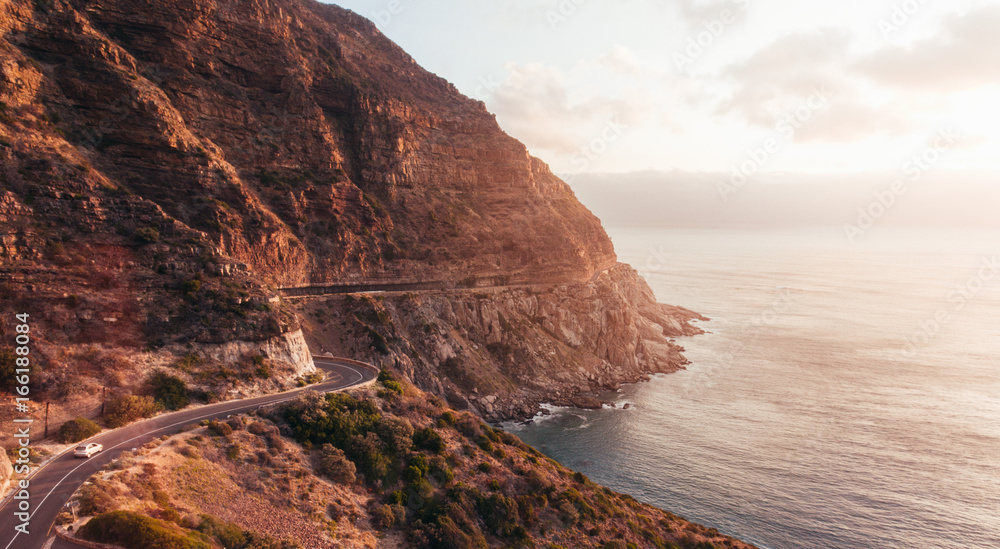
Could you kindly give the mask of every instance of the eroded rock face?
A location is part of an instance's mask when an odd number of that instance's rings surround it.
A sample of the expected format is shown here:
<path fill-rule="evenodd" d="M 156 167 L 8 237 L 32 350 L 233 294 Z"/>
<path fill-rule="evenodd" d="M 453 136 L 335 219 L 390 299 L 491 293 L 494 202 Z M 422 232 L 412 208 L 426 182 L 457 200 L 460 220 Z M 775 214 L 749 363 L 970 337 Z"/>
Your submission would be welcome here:
<path fill-rule="evenodd" d="M 10 487 L 11 477 L 13 473 L 13 468 L 10 460 L 6 454 L 6 450 L 2 452 L 0 452 L 0 498 L 4 493 L 5 495 Z"/>
<path fill-rule="evenodd" d="M 94 385 L 114 381 L 103 367 L 60 359 L 60 346 L 97 344 L 106 349 L 201 349 L 223 362 L 268 345 L 297 370 L 308 371 L 312 363 L 296 334 L 301 310 L 277 298 L 282 287 L 380 281 L 442 281 L 443 287 L 532 284 L 533 288 L 455 292 L 384 301 L 401 333 L 380 325 L 358 335 L 359 325 L 308 327 L 315 344 L 368 360 L 374 332 L 385 332 L 379 360 L 407 372 L 419 385 L 492 417 L 528 413 L 540 398 L 568 399 L 588 390 L 678 368 L 684 361 L 663 334 L 687 332 L 687 312 L 666 313 L 632 271 L 616 266 L 614 249 L 599 222 L 546 166 L 500 128 L 482 103 L 464 97 L 449 83 L 425 71 L 366 20 L 349 11 L 310 0 L 7 0 L 0 2 L 0 286 L 3 313 L 32 307 L 43 387 L 71 386 L 72 375 L 92 375 Z"/>
<path fill-rule="evenodd" d="M 197 351 L 208 359 L 224 363 L 232 363 L 240 360 L 249 355 L 258 355 L 273 361 L 284 363 L 290 366 L 291 376 L 296 378 L 308 375 L 317 371 L 310 351 L 301 330 L 292 332 L 261 341 L 233 341 L 216 345 L 203 345 L 198 347 Z M 183 349 L 178 348 L 176 354 L 183 355 Z"/>
<path fill-rule="evenodd" d="M 167 217 L 199 232 L 228 258 L 246 265 L 262 280 L 282 287 L 348 278 L 433 280 L 504 276 L 568 281 L 582 279 L 614 262 L 613 248 L 599 223 L 574 197 L 570 189 L 515 140 L 503 133 L 482 103 L 463 97 L 447 82 L 425 71 L 366 20 L 344 9 L 307 0 L 146 2 L 132 0 L 52 1 L 15 0 L 4 5 L 5 39 L 14 47 L 0 54 L 3 78 L 0 97 L 11 108 L 10 160 L 22 167 L 41 156 L 54 164 L 92 166 L 101 177 L 78 174 L 61 183 L 25 175 L 27 188 L 54 187 L 103 199 L 106 183 L 157 205 Z M 66 152 L 31 150 L 32 140 Z"/>
<path fill-rule="evenodd" d="M 650 289 L 631 267 L 622 264 L 602 274 L 594 282 L 473 292 L 447 292 L 369 297 L 334 297 L 302 302 L 306 327 L 316 347 L 341 345 L 336 351 L 370 359 L 403 372 L 420 387 L 445 398 L 458 407 L 472 407 L 489 419 L 523 419 L 536 413 L 539 404 L 547 402 L 584 407 L 600 407 L 596 392 L 643 379 L 651 373 L 674 373 L 688 363 L 671 337 L 701 333 L 690 321 L 701 317 L 687 310 L 658 305 Z M 333 327 L 349 335 L 342 342 L 323 340 L 320 335 Z M 388 344 L 380 353 L 374 343 L 380 337 Z"/>

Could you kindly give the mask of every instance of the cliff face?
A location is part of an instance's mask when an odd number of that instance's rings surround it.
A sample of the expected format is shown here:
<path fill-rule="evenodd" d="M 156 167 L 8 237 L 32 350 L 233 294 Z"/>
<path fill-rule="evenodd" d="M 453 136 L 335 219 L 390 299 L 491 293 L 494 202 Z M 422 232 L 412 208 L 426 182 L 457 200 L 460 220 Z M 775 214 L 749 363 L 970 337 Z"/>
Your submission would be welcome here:
<path fill-rule="evenodd" d="M 445 398 L 453 405 L 463 409 L 471 407 L 488 419 L 522 419 L 534 415 L 543 402 L 586 407 L 600 406 L 595 393 L 644 379 L 649 373 L 669 373 L 682 369 L 687 362 L 669 338 L 702 332 L 687 323 L 700 316 L 685 310 L 657 304 L 651 290 L 631 267 L 620 265 L 601 274 L 592 282 L 483 290 L 393 294 L 363 297 L 339 296 L 302 300 L 303 323 L 313 347 L 349 355 L 374 357 L 375 362 L 404 373 L 421 388 Z"/>
<path fill-rule="evenodd" d="M 133 0 L 59 1 L 5 1 L 3 30 L 9 47 L 4 50 L 2 95 L 12 131 L 5 148 L 14 170 L 43 156 L 60 168 L 81 170 L 61 187 L 98 199 L 98 209 L 108 193 L 99 183 L 142 198 L 145 203 L 193 230 L 262 279 L 279 286 L 342 280 L 346 277 L 434 280 L 503 274 L 517 278 L 580 279 L 615 262 L 612 247 L 596 219 L 576 201 L 568 187 L 501 130 L 482 104 L 461 96 L 449 83 L 424 71 L 366 20 L 338 7 L 303 0 L 143 2 Z M 41 155 L 26 150 L 31 142 L 55 149 Z"/>
<path fill-rule="evenodd" d="M 196 381 L 260 353 L 294 375 L 311 372 L 311 359 L 296 332 L 303 326 L 313 344 L 402 370 L 421 386 L 490 417 L 527 415 L 543 398 L 592 405 L 581 393 L 681 367 L 684 361 L 667 337 L 691 332 L 688 312 L 661 308 L 643 281 L 617 263 L 612 245 L 598 221 L 548 168 L 502 131 L 485 107 L 421 68 L 366 20 L 347 10 L 306 0 L 0 0 L 0 317 L 0 337 L 9 342 L 11 313 L 31 312 L 38 392 L 56 400 L 74 399 L 75 386 L 139 392 L 148 365 L 178 365 Z M 383 281 L 440 281 L 443 287 L 490 285 L 500 289 L 421 293 L 414 297 L 334 298 L 330 305 L 358 312 L 359 317 L 280 297 L 281 287 Z M 341 325 L 323 324 L 317 314 L 344 317 Z M 73 410 L 92 410 L 96 404 L 81 396 Z M 211 388 L 211 393 L 240 391 L 228 386 Z M 204 359 L 191 367 L 189 353 Z"/>

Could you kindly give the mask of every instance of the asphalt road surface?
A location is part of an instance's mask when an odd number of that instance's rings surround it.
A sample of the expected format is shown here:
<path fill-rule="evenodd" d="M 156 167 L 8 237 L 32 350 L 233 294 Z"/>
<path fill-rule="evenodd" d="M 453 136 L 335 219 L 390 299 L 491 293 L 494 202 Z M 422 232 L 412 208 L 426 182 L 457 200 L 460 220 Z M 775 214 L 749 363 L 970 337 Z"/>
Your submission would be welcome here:
<path fill-rule="evenodd" d="M 322 383 L 284 393 L 209 405 L 158 416 L 99 436 L 91 440 L 104 445 L 104 451 L 88 459 L 75 458 L 69 451 L 40 469 L 30 480 L 29 497 L 31 517 L 27 536 L 14 529 L 21 521 L 15 517 L 17 500 L 10 500 L 0 510 L 0 549 L 42 549 L 55 536 L 51 531 L 55 518 L 72 495 L 86 480 L 124 451 L 137 448 L 159 436 L 176 433 L 181 427 L 207 419 L 219 419 L 292 399 L 307 390 L 330 392 L 354 386 L 374 379 L 376 375 L 374 371 L 337 359 L 314 358 L 316 365 L 327 372 L 327 379 Z M 79 546 L 55 537 L 50 549 L 79 549 Z"/>
<path fill-rule="evenodd" d="M 519 283 L 481 286 L 461 287 L 456 286 L 454 282 L 434 281 L 425 282 L 395 282 L 344 284 L 335 284 L 315 286 L 280 288 L 282 295 L 287 298 L 296 298 L 358 293 L 377 293 L 439 291 L 447 290 L 454 291 L 480 291 L 490 289 L 504 289 L 545 287 L 570 281 L 555 282 Z M 596 282 L 601 274 L 613 268 L 616 264 L 595 271 L 588 280 L 587 284 Z"/>

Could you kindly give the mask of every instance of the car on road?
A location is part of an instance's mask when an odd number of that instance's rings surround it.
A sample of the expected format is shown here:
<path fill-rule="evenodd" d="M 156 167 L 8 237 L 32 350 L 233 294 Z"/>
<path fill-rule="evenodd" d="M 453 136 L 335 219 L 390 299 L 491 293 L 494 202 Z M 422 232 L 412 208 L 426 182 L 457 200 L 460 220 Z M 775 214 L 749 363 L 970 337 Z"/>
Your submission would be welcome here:
<path fill-rule="evenodd" d="M 77 447 L 74 452 L 74 456 L 80 458 L 89 458 L 103 450 L 103 446 L 98 443 L 88 443 Z"/>

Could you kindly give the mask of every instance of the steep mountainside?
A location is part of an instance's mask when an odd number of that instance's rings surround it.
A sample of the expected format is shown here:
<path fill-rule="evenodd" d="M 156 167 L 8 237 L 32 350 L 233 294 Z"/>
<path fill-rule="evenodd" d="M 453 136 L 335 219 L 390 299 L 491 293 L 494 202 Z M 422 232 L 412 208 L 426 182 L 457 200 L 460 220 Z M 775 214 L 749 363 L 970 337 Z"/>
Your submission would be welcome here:
<path fill-rule="evenodd" d="M 268 283 L 284 286 L 354 277 L 433 280 L 478 275 L 580 280 L 615 262 L 612 246 L 595 218 L 573 198 L 572 192 L 521 144 L 503 133 L 481 103 L 465 98 L 443 80 L 423 70 L 363 18 L 334 6 L 303 0 L 142 2 L 134 0 L 39 1 L 5 1 L 2 97 L 11 132 L 6 152 L 13 171 L 28 168 L 19 185 L 44 196 L 48 187 L 86 195 L 95 215 L 113 208 L 120 194 L 141 199 L 142 206 L 181 223 Z"/>
<path fill-rule="evenodd" d="M 98 515 L 96 520 L 73 531 L 82 538 L 146 549 L 152 539 L 136 544 L 129 525 L 141 521 L 163 542 L 173 538 L 177 547 L 258 549 L 395 548 L 484 549 L 488 547 L 530 548 L 669 549 L 753 549 L 749 545 L 600 486 L 541 455 L 510 434 L 487 426 L 470 413 L 456 413 L 410 386 L 387 379 L 379 386 L 326 397 L 310 394 L 284 406 L 203 426 L 191 425 L 175 436 L 164 436 L 114 461 L 77 495 L 80 515 Z M 71 523 L 74 517 L 64 512 L 58 522 Z M 250 491 L 255 497 L 240 497 Z"/>
<path fill-rule="evenodd" d="M 547 167 L 501 130 L 485 107 L 421 68 L 366 20 L 347 10 L 307 0 L 0 0 L 0 390 L 14 386 L 16 313 L 30 314 L 31 415 L 66 443 L 82 439 L 103 427 L 117 427 L 160 410 L 275 391 L 317 380 L 312 352 L 332 352 L 384 367 L 379 392 L 298 402 L 301 408 L 266 420 L 233 419 L 239 434 L 215 424 L 213 434 L 181 435 L 159 450 L 160 463 L 119 461 L 101 512 L 124 507 L 151 517 L 112 513 L 89 527 L 91 539 L 113 539 L 119 520 L 204 547 L 281 547 L 280 542 L 245 532 L 271 520 L 274 507 L 306 533 L 260 526 L 270 536 L 387 547 L 585 546 L 591 540 L 603 547 L 739 547 L 743 544 L 594 485 L 478 420 L 529 418 L 545 402 L 594 407 L 600 390 L 682 368 L 686 362 L 673 338 L 698 333 L 692 312 L 660 304 L 634 269 L 620 264 L 600 223 Z M 318 286 L 419 283 L 421 291 L 316 295 Z M 361 479 L 321 480 L 309 459 L 322 469 L 358 467 Z M 252 515 L 223 517 L 235 525 L 197 515 L 224 512 L 236 500 L 252 506 Z M 280 487 L 261 501 L 242 497 L 264 480 Z M 229 479 L 216 486 L 185 484 L 189 472 L 195 479 Z M 0 408 L 0 423 L 16 415 L 9 398 Z M 445 477 L 425 478 L 433 462 Z M 10 476 L 0 458 L 0 485 Z M 302 444 L 292 448 L 278 432 Z M 445 404 L 473 412 L 454 414 Z"/>
<path fill-rule="evenodd" d="M 524 417 L 543 399 L 595 404 L 580 393 L 640 378 L 649 371 L 674 371 L 685 363 L 667 337 L 697 332 L 685 323 L 695 315 L 657 305 L 646 284 L 629 269 L 615 266 L 614 249 L 598 221 L 548 168 L 502 131 L 482 103 L 463 97 L 449 83 L 425 71 L 366 20 L 347 10 L 306 0 L 1 0 L 0 5 L 0 241 L 0 351 L 12 336 L 12 313 L 32 313 L 36 397 L 55 403 L 54 422 L 97 414 L 103 389 L 119 394 L 150 391 L 147 381 L 157 370 L 171 370 L 207 401 L 284 387 L 315 371 L 301 327 L 312 344 L 411 374 L 419 386 L 491 417 Z M 480 287 L 482 292 L 421 293 L 415 306 L 399 295 L 386 296 L 374 321 L 335 298 L 327 301 L 281 299 L 281 288 L 385 281 L 436 283 L 442 288 Z M 322 321 L 330 315 L 343 317 L 336 326 Z"/>

